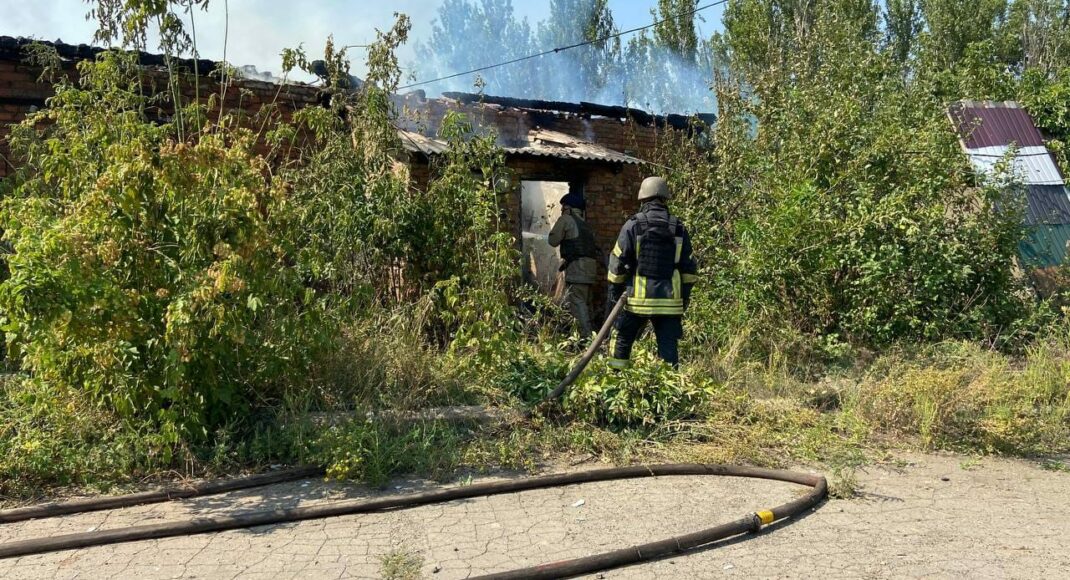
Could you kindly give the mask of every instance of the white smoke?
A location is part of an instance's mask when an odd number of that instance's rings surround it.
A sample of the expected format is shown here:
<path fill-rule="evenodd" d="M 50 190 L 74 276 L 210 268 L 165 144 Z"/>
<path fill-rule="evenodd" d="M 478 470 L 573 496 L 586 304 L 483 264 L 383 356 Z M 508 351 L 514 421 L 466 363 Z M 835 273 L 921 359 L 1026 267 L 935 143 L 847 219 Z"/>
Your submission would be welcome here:
<path fill-rule="evenodd" d="M 710 88 L 713 74 L 709 65 L 702 66 L 698 62 L 709 62 L 710 58 L 685 59 L 673 51 L 656 45 L 647 39 L 631 48 L 625 43 L 617 59 L 598 59 L 599 47 L 587 45 L 483 71 L 417 86 L 432 95 L 450 91 L 481 92 L 489 95 L 550 101 L 585 102 L 633 107 L 659 113 L 705 113 L 716 111 L 716 100 Z M 477 6 L 481 0 L 445 2 L 438 12 L 439 24 L 431 36 L 416 39 L 416 60 L 409 65 L 417 80 L 423 82 L 553 49 L 538 37 L 542 25 L 530 25 L 524 20 L 497 16 L 498 20 L 477 22 L 481 14 Z M 582 39 L 584 18 L 578 17 L 569 23 L 576 27 L 563 35 L 569 45 Z M 591 67 L 592 59 L 601 65 Z"/>

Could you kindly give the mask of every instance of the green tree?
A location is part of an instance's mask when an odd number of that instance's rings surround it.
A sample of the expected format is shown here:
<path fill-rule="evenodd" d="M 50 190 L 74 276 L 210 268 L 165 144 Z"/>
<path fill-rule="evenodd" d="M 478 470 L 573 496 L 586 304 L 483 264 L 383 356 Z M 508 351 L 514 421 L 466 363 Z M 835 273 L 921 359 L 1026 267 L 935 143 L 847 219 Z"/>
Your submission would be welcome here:
<path fill-rule="evenodd" d="M 699 44 L 696 26 L 696 18 L 700 18 L 695 11 L 699 0 L 658 0 L 657 8 L 650 11 L 655 20 L 663 20 L 654 27 L 653 40 L 655 46 L 666 48 L 686 61 L 695 61 Z"/>
<path fill-rule="evenodd" d="M 710 281 L 710 293 L 698 296 L 692 321 L 701 337 L 750 335 L 761 349 L 784 348 L 833 352 L 840 343 L 879 345 L 907 338 L 933 340 L 949 336 L 993 333 L 1023 313 L 1011 267 L 1021 233 L 1014 195 L 998 187 L 977 187 L 946 118 L 946 100 L 929 79 L 903 73 L 903 60 L 915 51 L 897 49 L 877 27 L 881 7 L 868 1 L 784 2 L 773 0 L 737 0 L 728 6 L 719 48 L 726 59 L 717 89 L 721 106 L 718 124 L 707 145 L 671 161 L 675 183 Z M 970 57 L 992 38 L 982 38 L 963 52 L 961 69 L 978 71 Z"/>
<path fill-rule="evenodd" d="M 533 33 L 527 20 L 517 20 L 511 0 L 446 0 L 439 8 L 428 41 L 416 45 L 418 60 L 416 73 L 418 78 L 434 77 L 441 74 L 469 70 L 528 55 L 533 51 Z M 492 94 L 528 94 L 533 80 L 530 76 L 530 69 L 520 66 L 505 66 L 481 72 L 480 77 L 485 84 L 485 89 Z M 475 81 L 474 77 L 462 77 L 429 86 L 433 90 L 455 90 L 472 91 Z"/>
<path fill-rule="evenodd" d="M 959 0 L 922 0 L 920 4 L 925 26 L 921 41 L 924 51 L 924 57 L 934 69 L 946 69 L 963 59 L 971 45 L 996 39 L 1006 21 L 1008 9 L 1007 0 L 978 0 L 970 2 L 963 2 Z"/>
<path fill-rule="evenodd" d="M 918 37 L 923 25 L 918 0 L 887 0 L 884 15 L 885 42 L 887 49 L 898 63 L 906 64 L 912 56 Z"/>
<path fill-rule="evenodd" d="M 588 42 L 593 44 L 557 55 L 573 62 L 579 73 L 578 78 L 568 74 L 560 74 L 560 64 L 548 59 L 540 64 L 540 77 L 551 82 L 555 80 L 564 86 L 557 87 L 554 96 L 558 98 L 574 97 L 580 88 L 596 93 L 604 89 L 616 75 L 620 67 L 621 43 L 619 38 L 601 40 L 619 31 L 615 23 L 607 0 L 550 0 L 550 16 L 538 26 L 539 49 L 544 50 Z"/>
<path fill-rule="evenodd" d="M 1024 69 L 1037 70 L 1049 77 L 1059 74 L 1060 70 L 1070 66 L 1070 2 L 1063 0 L 1014 0 L 1010 7 L 1007 29 L 1012 38 L 1008 58 Z"/>

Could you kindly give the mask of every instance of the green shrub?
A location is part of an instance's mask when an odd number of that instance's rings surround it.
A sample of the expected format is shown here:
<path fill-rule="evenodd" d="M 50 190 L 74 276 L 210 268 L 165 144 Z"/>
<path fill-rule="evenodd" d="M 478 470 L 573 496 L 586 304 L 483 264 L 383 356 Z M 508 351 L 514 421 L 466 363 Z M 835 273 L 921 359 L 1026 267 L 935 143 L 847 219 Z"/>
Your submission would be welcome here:
<path fill-rule="evenodd" d="M 570 389 L 565 402 L 565 408 L 580 419 L 616 427 L 652 425 L 665 421 L 695 417 L 715 388 L 709 380 L 680 373 L 661 361 L 637 349 L 633 367 L 619 371 L 610 369 L 604 360 L 595 361 Z"/>
<path fill-rule="evenodd" d="M 285 186 L 272 177 L 264 159 L 255 152 L 257 139 L 249 130 L 209 127 L 183 140 L 175 124 L 154 124 L 146 115 L 152 100 L 142 92 L 132 58 L 108 52 L 97 62 L 80 63 L 80 85 L 62 81 L 48 107 L 15 129 L 12 149 L 24 162 L 0 204 L 0 222 L 12 251 L 6 259 L 11 275 L 0 287 L 0 302 L 9 343 L 35 381 L 58 388 L 84 391 L 90 399 L 128 419 L 151 419 L 171 442 L 199 436 L 253 401 L 276 399 L 328 328 L 318 312 L 315 292 L 303 286 L 276 234 L 290 225 Z"/>

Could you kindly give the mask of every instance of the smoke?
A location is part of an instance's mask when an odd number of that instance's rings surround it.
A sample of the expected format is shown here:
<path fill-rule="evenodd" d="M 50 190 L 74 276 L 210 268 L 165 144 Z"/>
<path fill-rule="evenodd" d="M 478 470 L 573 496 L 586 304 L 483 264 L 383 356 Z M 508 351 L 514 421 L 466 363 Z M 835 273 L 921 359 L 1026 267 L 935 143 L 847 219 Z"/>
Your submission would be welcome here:
<path fill-rule="evenodd" d="M 517 98 L 627 106 L 660 113 L 695 113 L 716 111 L 716 101 L 710 86 L 713 75 L 709 47 L 703 43 L 696 58 L 690 59 L 656 43 L 648 36 L 641 34 L 620 44 L 587 45 L 480 72 L 418 86 L 433 95 L 448 91 L 475 92 Z M 525 19 L 515 19 L 510 2 L 501 0 L 446 0 L 440 7 L 430 35 L 415 42 L 416 59 L 409 67 L 418 81 L 424 81 L 519 58 L 558 47 L 583 42 L 586 20 L 582 14 L 570 20 L 548 18 L 532 27 Z"/>

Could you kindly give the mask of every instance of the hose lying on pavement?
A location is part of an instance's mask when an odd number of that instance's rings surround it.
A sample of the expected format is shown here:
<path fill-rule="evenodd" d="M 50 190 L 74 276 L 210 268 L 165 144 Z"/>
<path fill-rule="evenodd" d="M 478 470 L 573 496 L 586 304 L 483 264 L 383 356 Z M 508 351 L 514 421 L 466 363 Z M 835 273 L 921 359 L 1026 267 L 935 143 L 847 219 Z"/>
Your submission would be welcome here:
<path fill-rule="evenodd" d="M 585 483 L 659 476 L 728 476 L 775 480 L 810 486 L 811 490 L 804 495 L 783 505 L 749 514 L 734 521 L 692 533 L 605 553 L 484 576 L 492 579 L 564 578 L 655 559 L 705 546 L 730 537 L 760 530 L 762 526 L 798 515 L 820 503 L 827 495 L 827 482 L 823 476 L 786 471 L 737 466 L 694 464 L 658 465 L 622 467 L 471 485 L 437 491 L 367 500 L 349 500 L 331 504 L 281 509 L 235 515 L 72 534 L 0 544 L 0 559 L 111 544 L 208 533 L 252 527 L 408 508 L 450 501 Z M 185 488 L 0 511 L 0 523 L 122 507 L 227 492 L 320 475 L 322 468 L 304 468 L 220 482 L 201 484 Z M 580 375 L 604 341 L 627 299 L 626 295 L 615 305 L 599 333 L 581 359 L 544 402 L 553 402 Z"/>
<path fill-rule="evenodd" d="M 797 515 L 821 502 L 827 494 L 827 483 L 823 476 L 786 471 L 736 466 L 692 464 L 669 464 L 612 468 L 471 485 L 436 491 L 375 499 L 343 501 L 331 504 L 272 510 L 252 513 L 72 534 L 19 541 L 0 545 L 0 559 L 101 545 L 191 535 L 308 520 L 401 509 L 450 501 L 585 483 L 659 476 L 730 476 L 775 480 L 810 486 L 811 490 L 803 496 L 780 506 L 746 515 L 734 521 L 696 532 L 601 554 L 490 575 L 486 578 L 563 578 L 654 559 L 704 546 L 729 537 L 758 530 L 764 525 Z"/>
<path fill-rule="evenodd" d="M 320 476 L 324 474 L 324 469 L 319 467 L 304 467 L 214 482 L 203 482 L 175 488 L 116 496 L 81 499 L 64 502 L 4 510 L 0 510 L 0 523 L 8 523 L 126 507 L 217 494 Z"/>

